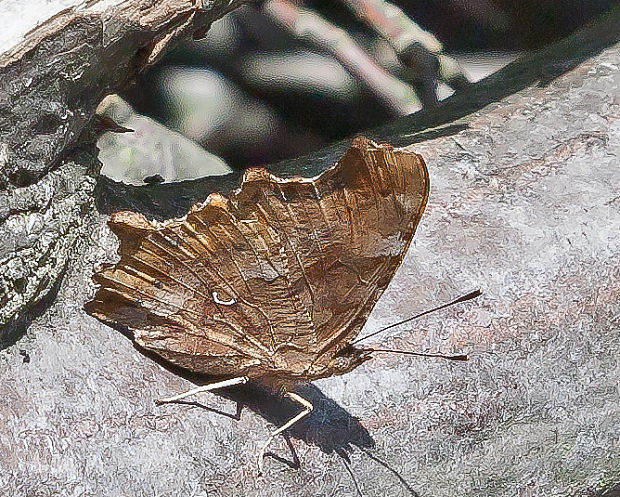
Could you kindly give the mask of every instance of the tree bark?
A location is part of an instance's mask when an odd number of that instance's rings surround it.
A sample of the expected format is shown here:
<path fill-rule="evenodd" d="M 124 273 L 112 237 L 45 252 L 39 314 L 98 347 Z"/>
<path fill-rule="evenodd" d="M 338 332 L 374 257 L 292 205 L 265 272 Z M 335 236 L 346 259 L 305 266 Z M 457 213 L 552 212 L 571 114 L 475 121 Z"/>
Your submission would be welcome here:
<path fill-rule="evenodd" d="M 0 4 L 3 13 L 0 22 L 0 121 L 0 326 L 12 322 L 44 297 L 53 287 L 68 260 L 90 205 L 98 167 L 92 123 L 95 108 L 106 94 L 116 92 L 132 82 L 136 74 L 155 61 L 167 47 L 180 37 L 202 32 L 214 20 L 241 3 L 226 1 L 198 2 L 186 0 L 168 0 L 156 2 L 145 0 L 110 0 L 78 1 L 58 12 L 49 11 L 49 18 L 44 18 L 51 2 L 30 2 L 27 8 L 6 0 Z M 32 15 L 38 11 L 42 12 L 40 18 Z"/>

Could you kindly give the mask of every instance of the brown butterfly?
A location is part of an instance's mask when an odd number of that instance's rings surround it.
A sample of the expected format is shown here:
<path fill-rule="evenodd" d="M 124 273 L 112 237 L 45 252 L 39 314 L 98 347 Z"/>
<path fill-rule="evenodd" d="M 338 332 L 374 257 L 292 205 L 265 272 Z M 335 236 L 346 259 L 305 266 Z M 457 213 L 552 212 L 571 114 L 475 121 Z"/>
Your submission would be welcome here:
<path fill-rule="evenodd" d="M 299 383 L 348 372 L 370 358 L 370 351 L 351 345 L 403 259 L 425 207 L 429 192 L 429 175 L 422 156 L 359 137 L 336 165 L 314 179 L 280 179 L 264 169 L 248 169 L 240 188 L 228 197 L 212 193 L 204 203 L 195 205 L 185 217 L 160 223 L 150 222 L 140 214 L 124 211 L 113 214 L 108 225 L 120 240 L 120 262 L 97 271 L 93 279 L 100 287 L 86 311 L 106 323 L 128 328 L 136 344 L 189 371 L 228 378 L 162 401 L 171 402 L 200 391 L 216 389 L 252 381 L 281 392 L 304 407 L 303 411 L 272 433 L 259 454 L 259 469 L 265 450 L 273 439 L 312 411 L 312 404 L 290 390 Z"/>

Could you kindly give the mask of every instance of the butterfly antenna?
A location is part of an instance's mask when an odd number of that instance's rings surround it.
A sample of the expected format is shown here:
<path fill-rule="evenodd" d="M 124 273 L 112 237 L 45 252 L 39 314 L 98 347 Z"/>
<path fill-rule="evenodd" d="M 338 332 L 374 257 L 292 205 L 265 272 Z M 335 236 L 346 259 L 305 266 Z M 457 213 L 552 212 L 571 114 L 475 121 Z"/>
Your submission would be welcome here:
<path fill-rule="evenodd" d="M 393 474 L 400 482 L 412 497 L 420 497 L 419 493 L 414 490 L 411 486 L 396 469 L 392 468 L 386 461 L 384 461 L 374 454 L 369 450 L 362 447 L 358 448 L 371 459 L 379 464 L 385 468 Z"/>
<path fill-rule="evenodd" d="M 359 486 L 357 479 L 356 479 L 352 469 L 350 466 L 350 461 L 348 457 L 342 457 L 342 461 L 354 484 L 358 497 L 363 497 L 363 495 Z"/>
<path fill-rule="evenodd" d="M 384 331 L 406 323 L 431 313 L 451 306 L 460 303 L 476 298 L 482 294 L 481 290 L 477 289 L 448 303 L 441 305 L 400 321 L 387 326 L 379 330 L 369 334 L 354 341 L 350 344 L 352 345 L 366 339 L 374 336 Z M 418 355 L 424 355 L 423 353 Z M 457 360 L 463 360 L 462 358 Z"/>
<path fill-rule="evenodd" d="M 456 355 L 447 355 L 436 353 L 421 353 L 409 351 L 399 350 L 394 349 L 372 348 L 364 348 L 363 351 L 374 352 L 379 352 L 394 353 L 406 355 L 420 356 L 422 357 L 441 358 L 456 361 L 465 361 L 469 360 L 468 355 L 464 354 Z"/>

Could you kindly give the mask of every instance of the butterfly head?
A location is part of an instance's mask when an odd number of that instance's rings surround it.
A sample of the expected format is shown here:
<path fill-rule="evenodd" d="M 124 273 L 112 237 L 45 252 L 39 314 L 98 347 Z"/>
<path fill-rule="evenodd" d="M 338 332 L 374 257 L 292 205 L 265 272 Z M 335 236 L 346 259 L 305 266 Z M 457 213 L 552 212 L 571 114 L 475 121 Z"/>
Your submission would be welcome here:
<path fill-rule="evenodd" d="M 335 374 L 337 375 L 346 373 L 352 370 L 368 360 L 370 360 L 372 352 L 356 348 L 350 345 L 349 345 L 335 354 L 331 359 L 329 367 L 331 374 Z"/>

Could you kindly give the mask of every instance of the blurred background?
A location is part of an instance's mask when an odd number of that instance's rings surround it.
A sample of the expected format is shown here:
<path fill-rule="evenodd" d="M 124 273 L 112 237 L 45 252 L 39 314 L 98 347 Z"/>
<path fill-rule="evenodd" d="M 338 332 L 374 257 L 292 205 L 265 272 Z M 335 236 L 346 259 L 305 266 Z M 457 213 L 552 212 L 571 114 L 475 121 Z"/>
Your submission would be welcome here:
<path fill-rule="evenodd" d="M 184 42 L 139 78 L 135 85 L 122 95 L 107 97 L 98 111 L 133 133 L 103 133 L 99 142 L 104 174 L 118 181 L 134 184 L 191 179 L 265 164 L 302 155 L 329 143 L 410 113 L 437 105 L 445 98 L 497 70 L 526 51 L 534 50 L 565 36 L 617 4 L 612 0 L 394 0 L 267 0 L 240 7 L 212 25 L 202 39 Z"/>

